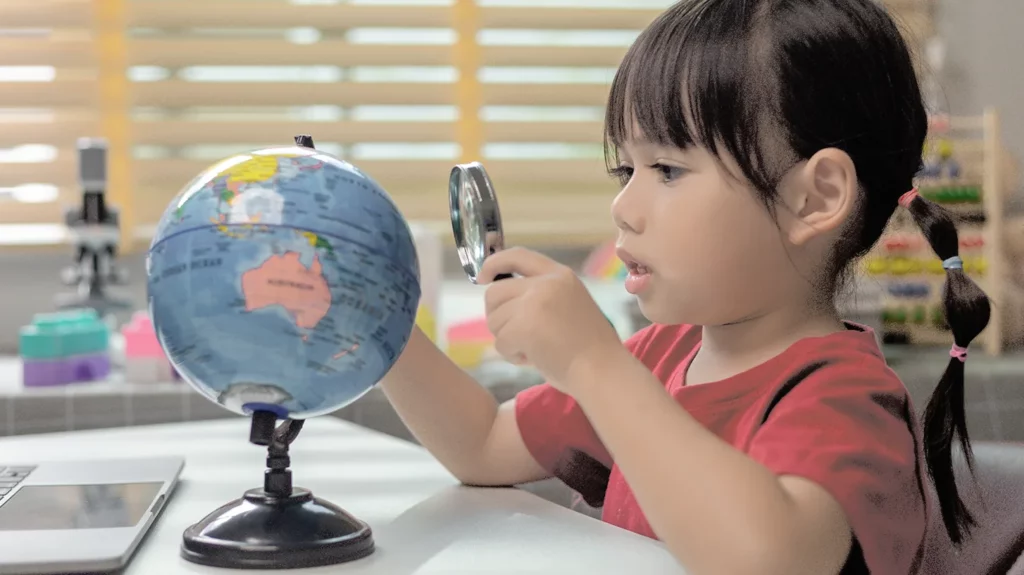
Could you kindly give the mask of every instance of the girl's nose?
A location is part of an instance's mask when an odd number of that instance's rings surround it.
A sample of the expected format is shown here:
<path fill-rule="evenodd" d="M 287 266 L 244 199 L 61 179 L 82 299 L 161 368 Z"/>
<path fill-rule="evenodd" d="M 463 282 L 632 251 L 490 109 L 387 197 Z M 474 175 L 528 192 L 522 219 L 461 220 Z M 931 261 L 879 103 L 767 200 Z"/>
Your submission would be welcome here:
<path fill-rule="evenodd" d="M 636 234 L 643 233 L 644 219 L 639 190 L 635 183 L 635 179 L 631 179 L 622 189 L 612 202 L 611 209 L 612 218 L 617 228 L 621 230 Z"/>

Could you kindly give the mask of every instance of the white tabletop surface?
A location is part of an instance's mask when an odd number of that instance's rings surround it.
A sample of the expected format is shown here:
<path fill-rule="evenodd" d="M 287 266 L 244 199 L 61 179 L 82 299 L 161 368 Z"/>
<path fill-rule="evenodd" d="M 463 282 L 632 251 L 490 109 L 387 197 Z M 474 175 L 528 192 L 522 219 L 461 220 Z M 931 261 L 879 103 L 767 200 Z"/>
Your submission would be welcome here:
<path fill-rule="evenodd" d="M 308 420 L 291 450 L 294 485 L 311 489 L 315 495 L 339 505 L 372 526 L 377 549 L 371 556 L 351 563 L 290 572 L 394 575 L 579 573 L 596 574 L 640 573 L 647 575 L 684 573 L 661 543 L 605 524 L 518 489 L 487 489 L 462 487 L 424 448 L 332 418 Z M 218 421 L 0 438 L 0 458 L 11 461 L 71 460 L 94 457 L 168 455 L 184 455 L 186 463 L 179 486 L 125 571 L 126 575 L 217 574 L 231 571 L 192 564 L 179 557 L 182 532 L 219 506 L 238 497 L 248 488 L 261 486 L 266 451 L 248 443 L 248 418 Z"/>

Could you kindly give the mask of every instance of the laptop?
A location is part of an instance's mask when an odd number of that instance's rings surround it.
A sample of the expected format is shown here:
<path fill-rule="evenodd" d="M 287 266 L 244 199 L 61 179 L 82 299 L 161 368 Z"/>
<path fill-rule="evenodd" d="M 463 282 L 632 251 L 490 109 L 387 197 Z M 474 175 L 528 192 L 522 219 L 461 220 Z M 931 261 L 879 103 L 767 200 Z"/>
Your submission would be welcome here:
<path fill-rule="evenodd" d="M 55 462 L 16 462 L 0 461 L 0 574 L 96 573 L 120 570 L 125 566 L 176 486 L 184 465 L 184 459 L 171 457 Z"/>

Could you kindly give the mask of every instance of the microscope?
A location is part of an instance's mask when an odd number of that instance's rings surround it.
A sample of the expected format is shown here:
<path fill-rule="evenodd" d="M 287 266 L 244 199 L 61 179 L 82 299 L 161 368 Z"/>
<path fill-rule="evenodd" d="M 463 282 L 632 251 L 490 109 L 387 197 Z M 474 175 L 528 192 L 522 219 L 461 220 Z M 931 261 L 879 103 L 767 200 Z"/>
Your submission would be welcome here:
<path fill-rule="evenodd" d="M 93 308 L 101 317 L 117 311 L 131 309 L 131 301 L 110 294 L 107 290 L 108 285 L 122 285 L 128 282 L 126 270 L 116 264 L 116 260 L 120 237 L 118 211 L 104 202 L 107 183 L 107 144 L 105 140 L 94 138 L 80 138 L 78 142 L 79 178 L 82 191 L 82 205 L 65 210 L 65 221 L 75 252 L 74 263 L 62 271 L 64 284 L 77 287 L 73 293 L 58 294 L 56 303 L 59 309 L 80 308 Z"/>

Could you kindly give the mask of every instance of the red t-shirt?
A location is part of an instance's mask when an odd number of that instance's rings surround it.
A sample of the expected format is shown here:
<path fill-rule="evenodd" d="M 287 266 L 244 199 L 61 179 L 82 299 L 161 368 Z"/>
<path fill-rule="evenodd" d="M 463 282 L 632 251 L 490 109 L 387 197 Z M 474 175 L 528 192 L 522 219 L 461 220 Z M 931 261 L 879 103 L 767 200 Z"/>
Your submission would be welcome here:
<path fill-rule="evenodd" d="M 665 385 L 667 392 L 709 430 L 778 475 L 799 475 L 820 484 L 839 501 L 852 528 L 855 544 L 843 573 L 909 574 L 918 568 L 926 526 L 925 474 L 920 431 L 908 393 L 896 374 L 888 367 L 870 328 L 848 323 L 848 331 L 798 341 L 781 354 L 745 372 L 718 382 L 689 387 L 684 384 L 687 367 L 700 345 L 701 327 L 688 326 L 649 326 L 632 337 L 625 344 Z M 583 495 L 592 506 L 603 504 L 602 519 L 609 523 L 656 539 L 625 480 L 579 406 L 570 397 L 545 384 L 522 391 L 516 398 L 517 420 L 526 446 L 542 466 Z"/>

